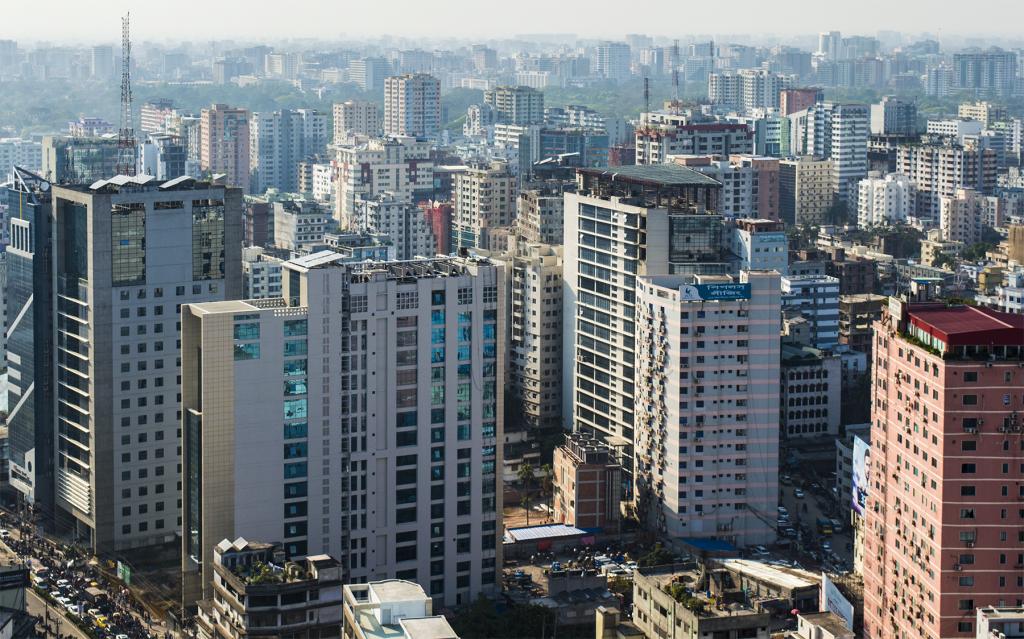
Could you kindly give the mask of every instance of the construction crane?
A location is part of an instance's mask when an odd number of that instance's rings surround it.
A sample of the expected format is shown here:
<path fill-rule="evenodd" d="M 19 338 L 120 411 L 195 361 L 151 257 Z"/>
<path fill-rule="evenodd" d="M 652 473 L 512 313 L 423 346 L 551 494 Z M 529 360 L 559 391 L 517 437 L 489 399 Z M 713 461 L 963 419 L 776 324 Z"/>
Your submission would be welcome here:
<path fill-rule="evenodd" d="M 130 75 L 131 57 L 130 30 L 130 13 L 122 17 L 122 41 L 121 106 L 118 150 L 117 173 L 123 175 L 134 176 L 136 172 L 137 153 L 133 126 L 132 111 L 132 96 Z"/>

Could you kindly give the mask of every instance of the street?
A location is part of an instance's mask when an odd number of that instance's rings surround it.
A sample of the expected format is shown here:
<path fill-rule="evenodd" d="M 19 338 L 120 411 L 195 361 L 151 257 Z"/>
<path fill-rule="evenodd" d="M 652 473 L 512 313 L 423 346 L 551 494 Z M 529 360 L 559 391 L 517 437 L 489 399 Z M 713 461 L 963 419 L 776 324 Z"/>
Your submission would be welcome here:
<path fill-rule="evenodd" d="M 27 608 L 29 613 L 43 619 L 43 623 L 36 628 L 42 628 L 45 637 L 57 637 L 70 636 L 80 639 L 88 639 L 87 635 L 67 619 L 63 611 L 47 604 L 36 592 L 29 588 L 26 596 Z"/>

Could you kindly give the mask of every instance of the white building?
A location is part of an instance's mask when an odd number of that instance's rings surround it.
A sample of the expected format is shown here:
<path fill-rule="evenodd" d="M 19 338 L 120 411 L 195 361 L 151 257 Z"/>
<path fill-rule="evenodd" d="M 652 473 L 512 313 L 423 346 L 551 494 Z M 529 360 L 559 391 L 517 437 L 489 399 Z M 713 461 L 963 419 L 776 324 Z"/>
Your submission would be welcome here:
<path fill-rule="evenodd" d="M 915 103 L 899 99 L 892 96 L 885 96 L 880 102 L 871 105 L 870 120 L 870 134 L 875 135 L 899 135 L 904 136 L 917 134 L 917 108 Z"/>
<path fill-rule="evenodd" d="M 839 330 L 839 281 L 836 277 L 821 275 L 792 275 L 782 277 L 781 287 L 782 293 L 782 309 L 787 310 L 796 310 L 809 324 L 811 345 L 824 351 L 838 344 Z"/>
<path fill-rule="evenodd" d="M 416 205 L 397 200 L 388 193 L 371 198 L 357 200 L 355 213 L 350 230 L 366 233 L 387 235 L 393 245 L 396 259 L 405 260 L 435 256 L 438 251 L 438 238 L 434 238 L 434 232 L 422 210 Z"/>
<path fill-rule="evenodd" d="M 976 639 L 1024 639 L 1024 607 L 1018 606 L 1013 608 L 1007 607 L 986 607 L 977 609 L 977 616 Z"/>
<path fill-rule="evenodd" d="M 727 71 L 709 74 L 708 79 L 708 94 L 711 104 L 728 108 L 738 109 L 748 113 L 758 108 L 770 108 L 774 109 L 779 107 L 780 91 L 790 86 L 790 78 L 762 69 L 741 69 L 735 72 Z"/>
<path fill-rule="evenodd" d="M 953 139 L 959 144 L 964 144 L 964 137 L 980 135 L 984 127 L 982 122 L 976 120 L 956 118 L 956 119 L 927 120 L 926 133 L 932 135 Z"/>
<path fill-rule="evenodd" d="M 308 250 L 322 243 L 329 219 L 325 210 L 318 204 L 312 201 L 302 199 L 277 201 L 273 203 L 273 217 L 274 245 L 283 250 L 300 252 Z"/>
<path fill-rule="evenodd" d="M 867 147 L 870 123 L 870 112 L 867 105 L 823 102 L 790 116 L 791 124 L 791 152 L 798 155 L 812 155 L 833 160 L 833 190 L 838 201 L 848 203 L 852 206 L 856 201 L 858 182 L 867 176 Z"/>
<path fill-rule="evenodd" d="M 419 584 L 409 581 L 392 579 L 361 584 L 345 585 L 343 589 L 343 618 L 342 639 L 460 639 L 443 615 L 433 615 L 433 601 Z"/>
<path fill-rule="evenodd" d="M 1018 264 L 1011 264 L 1011 268 L 1004 274 L 1003 281 L 1000 285 L 996 286 L 991 294 L 977 293 L 975 298 L 979 304 L 1001 311 L 1020 314 L 1024 314 L 1024 270 Z"/>
<path fill-rule="evenodd" d="M 939 227 L 942 239 L 946 241 L 959 242 L 968 247 L 982 241 L 986 227 L 998 226 L 1001 219 L 1000 202 L 997 196 L 985 196 L 972 189 L 959 188 L 953 196 L 941 196 L 940 201 Z"/>
<path fill-rule="evenodd" d="M 251 246 L 242 248 L 242 268 L 244 289 L 243 294 L 243 299 L 257 299 L 280 298 L 282 294 L 282 287 L 281 280 L 283 259 L 267 254 L 263 247 Z"/>
<path fill-rule="evenodd" d="M 333 136 L 335 144 L 343 144 L 356 135 L 360 135 L 372 137 L 379 135 L 381 128 L 380 110 L 376 103 L 367 101 L 355 100 L 349 100 L 342 103 L 334 103 L 333 108 Z"/>
<path fill-rule="evenodd" d="M 57 517 L 65 517 L 98 555 L 171 542 L 180 535 L 178 401 L 177 358 L 184 353 L 177 341 L 178 304 L 238 299 L 242 293 L 241 263 L 242 191 L 184 178 L 161 183 L 148 176 L 118 176 L 89 186 L 53 186 L 54 283 L 58 286 L 63 309 L 75 308 L 74 314 L 54 309 L 54 333 L 78 338 L 58 340 L 54 349 L 55 383 L 55 476 Z"/>
<path fill-rule="evenodd" d="M 860 227 L 897 225 L 906 221 L 907 217 L 915 215 L 917 192 L 916 185 L 907 176 L 895 173 L 888 174 L 883 177 L 878 172 L 873 172 L 865 179 L 860 181 L 858 188 L 857 221 Z"/>
<path fill-rule="evenodd" d="M 415 203 L 422 199 L 429 199 L 433 191 L 433 162 L 430 155 L 431 143 L 407 137 L 384 139 L 372 139 L 364 143 L 342 146 L 337 149 L 336 165 L 337 177 L 337 196 L 335 200 L 335 218 L 343 228 L 349 228 L 350 221 L 355 212 L 355 202 L 362 198 L 371 198 L 386 192 L 407 203 Z"/>
<path fill-rule="evenodd" d="M 212 540 L 239 537 L 280 539 L 289 558 L 325 553 L 340 559 L 347 583 L 396 578 L 423 583 L 438 605 L 457 606 L 500 591 L 502 494 L 499 478 L 504 411 L 505 301 L 502 268 L 481 258 L 345 264 L 345 255 L 326 250 L 284 263 L 283 299 L 184 306 L 182 310 L 182 378 L 184 511 L 182 564 L 185 600 L 210 595 Z"/>
<path fill-rule="evenodd" d="M 388 77 L 385 82 L 385 94 L 383 127 L 385 135 L 394 136 L 410 136 L 424 138 L 434 138 L 440 133 L 441 119 L 440 83 L 438 79 L 426 74 L 416 73 L 399 76 Z"/>
<path fill-rule="evenodd" d="M 17 166 L 35 173 L 41 171 L 42 159 L 42 147 L 41 142 L 18 138 L 0 138 L 0 181 L 5 182 L 11 178 L 12 167 Z"/>
<path fill-rule="evenodd" d="M 780 301 L 779 275 L 774 272 L 744 271 L 738 276 L 640 276 L 637 288 L 635 470 L 636 505 L 641 518 L 653 530 L 678 538 L 717 538 L 742 546 L 771 542 L 777 537 L 772 522 L 778 501 L 779 445 L 778 420 L 779 411 Z"/>
<path fill-rule="evenodd" d="M 954 197 L 957 189 L 966 188 L 975 189 L 984 193 L 992 192 L 996 184 L 997 154 L 993 150 L 950 144 L 921 144 L 917 145 L 900 145 L 897 150 L 897 171 L 909 177 L 916 185 L 918 192 L 917 217 L 934 221 L 939 220 L 941 199 L 944 196 Z"/>
<path fill-rule="evenodd" d="M 762 219 L 737 219 L 732 228 L 732 251 L 739 259 L 739 270 L 772 270 L 784 275 L 788 273 L 788 240 L 782 222 Z"/>

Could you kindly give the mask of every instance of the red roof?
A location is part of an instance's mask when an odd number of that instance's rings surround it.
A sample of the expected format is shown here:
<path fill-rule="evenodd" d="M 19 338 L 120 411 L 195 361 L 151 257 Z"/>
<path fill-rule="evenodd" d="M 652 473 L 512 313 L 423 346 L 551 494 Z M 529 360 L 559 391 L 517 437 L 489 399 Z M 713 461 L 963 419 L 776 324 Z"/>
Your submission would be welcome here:
<path fill-rule="evenodd" d="M 910 323 L 951 346 L 964 345 L 1015 345 L 1024 346 L 1024 315 L 1006 313 L 980 307 L 966 306 L 943 307 L 934 305 L 923 305 L 919 307 L 910 306 L 908 313 Z"/>

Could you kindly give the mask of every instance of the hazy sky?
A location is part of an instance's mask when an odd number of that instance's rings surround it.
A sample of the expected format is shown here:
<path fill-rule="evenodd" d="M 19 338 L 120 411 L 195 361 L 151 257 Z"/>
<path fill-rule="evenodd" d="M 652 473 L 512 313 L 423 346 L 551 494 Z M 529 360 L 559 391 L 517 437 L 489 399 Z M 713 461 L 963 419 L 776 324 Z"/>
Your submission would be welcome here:
<path fill-rule="evenodd" d="M 860 0 L 852 3 L 833 0 L 433 0 L 187 0 L 176 2 L 113 0 L 39 0 L 23 10 L 5 11 L 0 22 L 0 37 L 27 40 L 117 41 L 120 35 L 119 15 L 132 11 L 133 37 L 150 40 L 183 40 L 245 38 L 274 40 L 294 37 L 337 38 L 370 38 L 387 34 L 443 38 L 447 36 L 476 40 L 526 33 L 574 33 L 586 37 L 620 37 L 627 32 L 660 35 L 713 34 L 795 34 L 834 29 L 873 36 L 879 29 L 916 33 L 1017 36 L 1024 21 L 1024 3 L 1019 0 L 973 0 L 967 3 L 948 0 Z"/>

